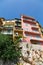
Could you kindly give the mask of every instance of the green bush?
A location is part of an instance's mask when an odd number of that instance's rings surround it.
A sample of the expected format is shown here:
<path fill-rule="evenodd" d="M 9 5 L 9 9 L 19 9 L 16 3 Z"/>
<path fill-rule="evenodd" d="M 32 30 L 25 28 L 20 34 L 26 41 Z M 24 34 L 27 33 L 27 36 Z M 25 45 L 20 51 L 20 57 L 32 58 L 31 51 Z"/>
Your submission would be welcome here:
<path fill-rule="evenodd" d="M 19 37 L 16 41 L 12 42 L 14 41 L 9 37 L 11 36 L 5 35 L 0 34 L 0 59 L 5 60 L 3 61 L 10 60 L 18 61 L 19 58 L 21 53 L 19 48 L 18 44 L 20 40 L 20 39 Z"/>

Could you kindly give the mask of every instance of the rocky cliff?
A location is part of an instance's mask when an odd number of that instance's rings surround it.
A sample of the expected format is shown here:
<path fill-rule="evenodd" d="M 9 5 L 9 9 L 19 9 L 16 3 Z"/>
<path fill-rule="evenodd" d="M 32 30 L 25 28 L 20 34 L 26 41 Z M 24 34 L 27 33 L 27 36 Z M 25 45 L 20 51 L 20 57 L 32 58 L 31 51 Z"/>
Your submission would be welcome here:
<path fill-rule="evenodd" d="M 21 50 L 22 54 L 22 58 L 21 56 L 20 61 L 21 65 L 43 65 L 43 46 L 41 45 L 34 44 L 30 44 L 25 42 L 21 42 L 23 43 L 19 45 L 23 48 Z"/>

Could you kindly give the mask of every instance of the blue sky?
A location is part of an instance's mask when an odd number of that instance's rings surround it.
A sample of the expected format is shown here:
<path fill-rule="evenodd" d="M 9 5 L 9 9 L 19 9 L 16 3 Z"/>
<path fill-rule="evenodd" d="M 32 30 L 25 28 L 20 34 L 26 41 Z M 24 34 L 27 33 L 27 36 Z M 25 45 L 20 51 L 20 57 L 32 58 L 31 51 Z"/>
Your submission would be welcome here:
<path fill-rule="evenodd" d="M 39 21 L 39 22 L 43 27 L 43 0 L 0 0 L 0 17 L 3 17 L 7 19 L 11 19 L 16 18 L 14 17 L 20 18 L 20 15 L 23 14 L 25 15 L 34 17 L 35 19 Z"/>

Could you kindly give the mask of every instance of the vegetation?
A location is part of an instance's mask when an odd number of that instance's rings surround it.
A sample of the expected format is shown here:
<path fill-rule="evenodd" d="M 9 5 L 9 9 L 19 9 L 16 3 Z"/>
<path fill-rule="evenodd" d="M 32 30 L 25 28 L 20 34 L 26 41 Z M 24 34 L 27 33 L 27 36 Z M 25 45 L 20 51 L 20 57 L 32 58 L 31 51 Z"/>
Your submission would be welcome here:
<path fill-rule="evenodd" d="M 18 61 L 19 58 L 21 53 L 19 48 L 18 43 L 20 41 L 20 37 L 15 40 L 15 42 L 13 42 L 13 40 L 9 37 L 11 36 L 0 34 L 0 59 L 5 60 L 3 61 L 9 60 L 13 61 L 14 59 L 15 62 Z"/>

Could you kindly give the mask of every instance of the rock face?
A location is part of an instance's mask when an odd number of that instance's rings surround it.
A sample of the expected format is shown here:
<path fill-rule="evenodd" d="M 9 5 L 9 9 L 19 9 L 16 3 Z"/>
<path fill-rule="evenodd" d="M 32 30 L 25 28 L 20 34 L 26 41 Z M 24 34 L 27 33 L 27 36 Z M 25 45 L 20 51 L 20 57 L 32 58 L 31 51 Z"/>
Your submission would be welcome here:
<path fill-rule="evenodd" d="M 24 65 L 43 65 L 43 46 L 39 45 L 31 44 L 24 42 L 26 43 L 22 42 L 23 43 L 19 45 L 23 48 L 21 50 L 22 54 L 22 58 L 20 58 L 20 62 Z"/>

